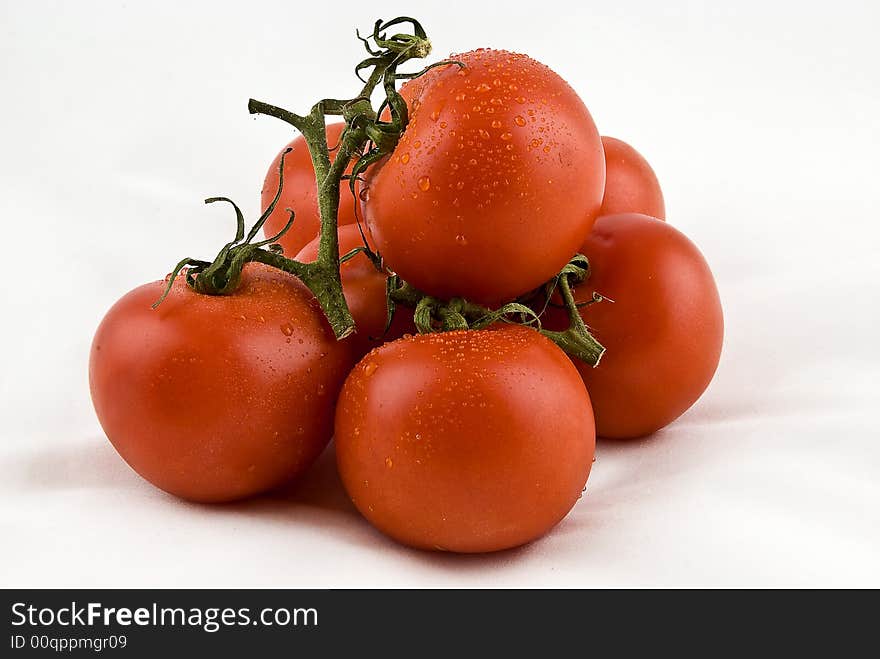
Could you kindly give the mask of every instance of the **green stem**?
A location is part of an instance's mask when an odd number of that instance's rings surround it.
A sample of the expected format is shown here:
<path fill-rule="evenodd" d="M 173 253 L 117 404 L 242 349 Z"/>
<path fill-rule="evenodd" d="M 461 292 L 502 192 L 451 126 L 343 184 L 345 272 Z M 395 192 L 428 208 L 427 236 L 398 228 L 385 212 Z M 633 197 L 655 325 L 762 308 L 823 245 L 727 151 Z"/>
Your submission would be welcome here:
<path fill-rule="evenodd" d="M 569 328 L 564 331 L 539 330 L 543 335 L 552 340 L 567 353 L 594 367 L 598 365 L 606 349 L 592 336 L 581 317 L 567 275 L 559 276 L 558 284 L 569 318 Z"/>
<path fill-rule="evenodd" d="M 256 250 L 251 259 L 296 276 L 308 287 L 319 303 L 336 337 L 341 340 L 355 331 L 355 325 L 345 300 L 338 272 L 338 267 L 328 267 L 319 262 L 303 263 L 285 257 L 281 254 L 267 250 Z"/>

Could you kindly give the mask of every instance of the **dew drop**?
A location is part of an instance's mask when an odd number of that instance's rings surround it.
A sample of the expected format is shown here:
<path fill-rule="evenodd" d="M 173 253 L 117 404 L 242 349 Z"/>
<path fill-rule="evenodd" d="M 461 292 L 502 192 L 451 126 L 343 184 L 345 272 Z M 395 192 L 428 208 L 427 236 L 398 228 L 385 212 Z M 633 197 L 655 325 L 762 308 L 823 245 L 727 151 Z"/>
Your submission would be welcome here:
<path fill-rule="evenodd" d="M 464 246 L 468 244 L 468 242 L 466 238 L 463 234 L 458 234 L 455 238 L 457 244 L 461 245 L 459 246 Z"/>
<path fill-rule="evenodd" d="M 386 457 L 385 462 L 386 467 L 388 468 L 392 468 L 393 466 L 393 461 L 390 457 Z"/>
<path fill-rule="evenodd" d="M 408 163 L 410 159 L 410 157 L 409 153 L 406 153 L 401 156 L 401 162 L 404 164 Z"/>
<path fill-rule="evenodd" d="M 522 127 L 526 125 L 526 121 L 525 118 L 520 115 L 518 115 L 514 118 L 514 122 L 517 126 Z"/>
<path fill-rule="evenodd" d="M 500 139 L 504 141 L 510 141 L 512 138 L 512 134 L 508 132 L 507 132 L 500 134 Z"/>
<path fill-rule="evenodd" d="M 422 176 L 418 181 L 418 186 L 421 190 L 425 192 L 429 190 L 431 186 L 431 182 L 429 176 Z"/>
<path fill-rule="evenodd" d="M 281 324 L 280 328 L 283 334 L 288 337 L 292 335 L 293 331 L 293 329 L 290 324 L 286 323 L 282 325 Z"/>
<path fill-rule="evenodd" d="M 375 362 L 370 362 L 365 365 L 364 370 L 364 374 L 368 377 L 374 374 L 378 367 L 378 364 Z"/>

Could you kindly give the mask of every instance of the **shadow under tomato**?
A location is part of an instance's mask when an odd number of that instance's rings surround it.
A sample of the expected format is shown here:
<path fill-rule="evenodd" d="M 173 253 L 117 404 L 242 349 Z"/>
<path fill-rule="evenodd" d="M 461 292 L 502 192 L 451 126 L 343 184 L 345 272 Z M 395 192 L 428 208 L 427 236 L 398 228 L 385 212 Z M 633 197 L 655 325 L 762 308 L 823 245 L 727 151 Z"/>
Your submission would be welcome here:
<path fill-rule="evenodd" d="M 40 489 L 58 490 L 96 488 L 108 489 L 115 488 L 132 478 L 138 478 L 116 452 L 104 437 L 94 437 L 78 444 L 66 444 L 48 443 L 42 452 L 12 457 L 9 461 L 12 471 L 12 479 L 22 479 L 24 485 Z"/>
<path fill-rule="evenodd" d="M 269 492 L 252 498 L 216 506 L 221 510 L 228 511 L 238 509 L 249 512 L 281 507 L 288 507 L 293 504 L 341 513 L 346 513 L 354 517 L 359 517 L 357 510 L 351 502 L 343 487 L 337 471 L 334 446 L 331 442 L 308 471 L 298 479 Z"/>

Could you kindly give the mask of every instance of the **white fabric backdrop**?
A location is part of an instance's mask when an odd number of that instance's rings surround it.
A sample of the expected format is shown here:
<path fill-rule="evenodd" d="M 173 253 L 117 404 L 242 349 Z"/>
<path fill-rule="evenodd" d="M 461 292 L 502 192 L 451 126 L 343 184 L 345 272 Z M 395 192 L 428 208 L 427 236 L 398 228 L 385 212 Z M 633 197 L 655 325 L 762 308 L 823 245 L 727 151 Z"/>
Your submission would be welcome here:
<path fill-rule="evenodd" d="M 181 503 L 144 483 L 118 458 L 100 430 L 89 401 L 86 368 L 90 338 L 103 313 L 124 291 L 165 274 L 181 255 L 210 255 L 231 230 L 227 212 L 202 206 L 204 196 L 234 196 L 254 217 L 264 169 L 291 133 L 279 121 L 249 118 L 244 105 L 249 95 L 302 111 L 316 98 L 356 89 L 350 69 L 361 53 L 352 30 L 370 26 L 375 15 L 340 1 L 314 15 L 292 3 L 4 3 L 0 25 L 0 215 L 3 232 L 0 439 L 0 586 L 880 586 L 880 426 L 877 409 L 880 280 L 877 152 L 880 142 L 875 3 L 741 2 L 710 9 L 709 3 L 544 3 L 461 10 L 384 3 L 385 18 L 405 12 L 423 19 L 440 57 L 451 51 L 489 45 L 525 51 L 560 72 L 581 93 L 603 133 L 629 140 L 652 162 L 664 186 L 670 220 L 702 248 L 716 274 L 726 313 L 727 335 L 721 367 L 710 390 L 684 418 L 652 438 L 630 443 L 601 442 L 587 494 L 551 536 L 524 548 L 491 556 L 434 555 L 401 548 L 372 530 L 347 503 L 328 452 L 301 484 L 282 494 L 229 506 L 209 507 Z M 330 32 L 334 51 L 315 57 Z"/>

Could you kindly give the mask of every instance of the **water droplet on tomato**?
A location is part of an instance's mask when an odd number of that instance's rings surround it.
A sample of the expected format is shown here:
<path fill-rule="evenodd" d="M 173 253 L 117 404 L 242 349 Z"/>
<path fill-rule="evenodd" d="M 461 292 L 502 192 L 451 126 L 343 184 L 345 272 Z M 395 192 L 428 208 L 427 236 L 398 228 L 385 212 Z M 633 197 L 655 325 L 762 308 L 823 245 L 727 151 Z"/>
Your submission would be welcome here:
<path fill-rule="evenodd" d="M 455 238 L 456 243 L 460 245 L 460 246 L 464 246 L 468 244 L 468 242 L 466 238 L 463 234 L 458 234 Z"/>
<path fill-rule="evenodd" d="M 526 125 L 526 120 L 521 115 L 517 115 L 514 119 L 514 122 L 517 126 L 522 127 Z"/>
<path fill-rule="evenodd" d="M 425 192 L 429 190 L 431 186 L 431 182 L 429 176 L 422 176 L 418 181 L 418 186 L 421 190 Z"/>
<path fill-rule="evenodd" d="M 292 335 L 293 331 L 293 329 L 290 324 L 286 323 L 282 325 L 281 324 L 280 328 L 283 334 L 288 337 Z"/>
<path fill-rule="evenodd" d="M 388 468 L 392 468 L 393 466 L 393 461 L 390 457 L 386 457 L 385 462 L 386 467 Z"/>
<path fill-rule="evenodd" d="M 364 374 L 368 377 L 375 373 L 379 365 L 375 362 L 370 362 L 365 365 L 364 370 Z"/>
<path fill-rule="evenodd" d="M 409 153 L 406 153 L 401 156 L 401 162 L 404 164 L 408 163 L 410 159 L 410 157 Z"/>

